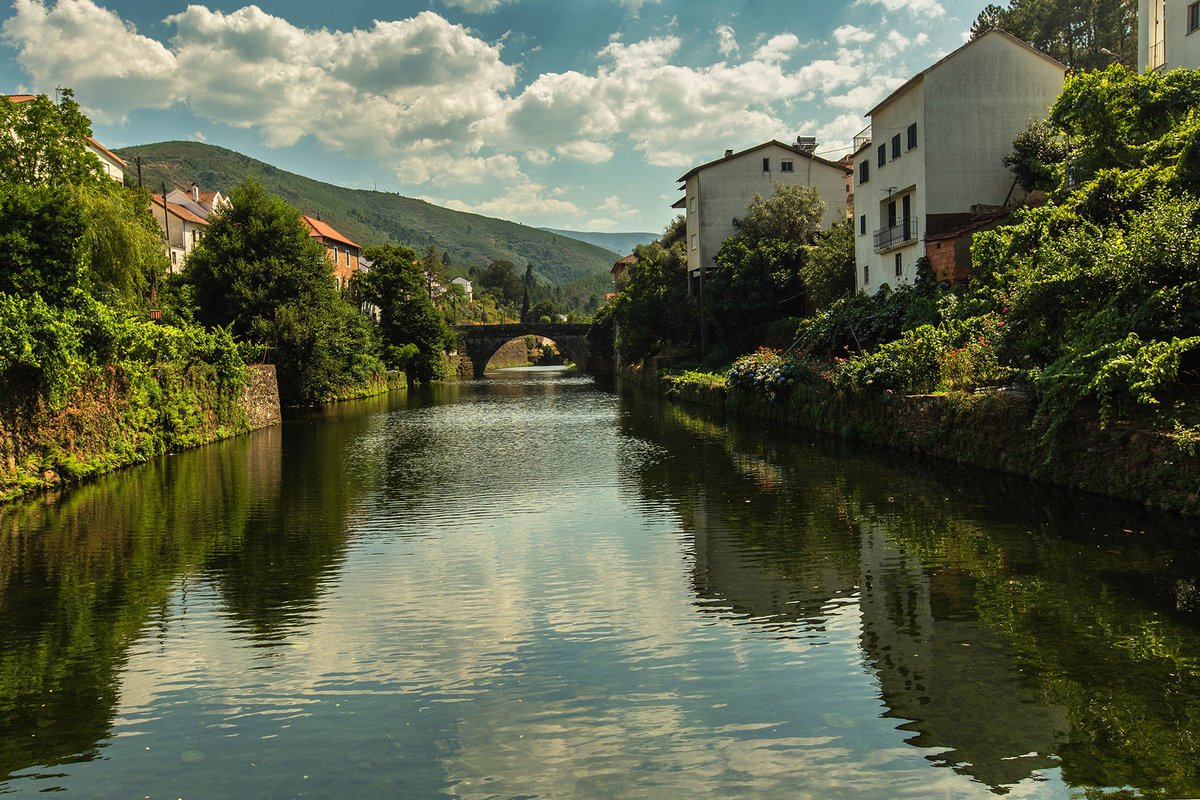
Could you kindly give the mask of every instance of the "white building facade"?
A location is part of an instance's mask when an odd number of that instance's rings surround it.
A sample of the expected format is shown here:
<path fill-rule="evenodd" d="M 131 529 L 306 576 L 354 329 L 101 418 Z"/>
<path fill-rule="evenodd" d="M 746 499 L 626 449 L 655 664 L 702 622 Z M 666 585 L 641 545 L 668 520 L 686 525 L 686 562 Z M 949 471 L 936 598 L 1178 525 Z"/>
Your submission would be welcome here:
<path fill-rule="evenodd" d="M 772 141 L 738 152 L 728 150 L 723 158 L 694 168 L 679 179 L 685 194 L 673 207 L 685 209 L 686 221 L 689 283 L 694 287 L 702 270 L 714 269 L 721 244 L 736 232 L 733 220 L 742 217 L 755 194 L 770 197 L 779 185 L 804 185 L 816 188 L 827 205 L 822 223 L 825 228 L 845 218 L 847 205 L 846 182 L 848 168 L 815 155 L 808 148 Z"/>
<path fill-rule="evenodd" d="M 1182 68 L 1195 69 L 1200 68 L 1200 1 L 1180 0 L 1138 0 L 1138 68 L 1143 72 Z"/>
<path fill-rule="evenodd" d="M 856 282 L 859 291 L 874 293 L 885 283 L 893 287 L 915 281 L 917 260 L 924 255 L 924 237 L 955 228 L 971 221 L 973 209 L 1007 207 L 1024 196 L 1002 159 L 1012 151 L 1013 138 L 1033 120 L 1043 119 L 1063 88 L 1065 66 L 1005 32 L 993 30 L 979 36 L 908 81 L 869 112 L 871 141 L 856 153 L 854 207 Z"/>

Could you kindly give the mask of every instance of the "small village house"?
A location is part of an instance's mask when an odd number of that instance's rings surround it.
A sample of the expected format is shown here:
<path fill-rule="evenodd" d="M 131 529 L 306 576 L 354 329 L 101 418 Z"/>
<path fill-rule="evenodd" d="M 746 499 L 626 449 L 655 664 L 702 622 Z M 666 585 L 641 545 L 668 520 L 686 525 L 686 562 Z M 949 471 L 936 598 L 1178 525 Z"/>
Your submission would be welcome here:
<path fill-rule="evenodd" d="M 451 283 L 461 286 L 465 296 L 468 301 L 473 300 L 473 287 L 471 282 L 467 278 L 461 277 L 457 277 L 451 280 Z"/>
<path fill-rule="evenodd" d="M 627 280 L 626 276 L 629 269 L 633 265 L 637 263 L 637 255 L 631 254 L 623 257 L 616 261 L 610 271 L 613 284 L 615 290 L 620 291 L 624 286 Z"/>
<path fill-rule="evenodd" d="M 737 152 L 728 149 L 722 158 L 693 168 L 679 178 L 685 195 L 671 207 L 685 209 L 687 236 L 689 291 L 697 292 L 702 272 L 716 267 L 716 257 L 722 243 L 735 233 L 734 219 L 742 216 L 755 195 L 770 197 L 779 185 L 803 185 L 816 188 L 827 205 L 822 223 L 825 228 L 845 218 L 847 203 L 846 186 L 847 166 L 815 156 L 816 141 L 800 136 L 795 144 L 787 144 L 774 140 Z"/>
<path fill-rule="evenodd" d="M 1024 197 L 1003 161 L 1016 135 L 1033 120 L 1043 119 L 1063 88 L 1065 66 L 1006 32 L 995 29 L 985 32 L 910 79 L 867 113 L 871 126 L 856 138 L 855 221 L 856 288 L 872 294 L 883 285 L 905 285 L 914 282 L 918 259 L 949 247 L 958 249 L 952 273 L 936 276 L 947 281 L 970 275 L 959 238 L 970 237 L 980 226 L 994 223 L 997 215 Z"/>
<path fill-rule="evenodd" d="M 314 216 L 303 215 L 302 219 L 310 230 L 310 236 L 318 240 L 324 247 L 333 267 L 334 279 L 339 290 L 349 288 L 351 281 L 358 272 L 361 254 L 361 247 L 327 223 Z"/>
<path fill-rule="evenodd" d="M 150 212 L 152 216 L 165 233 L 166 245 L 170 263 L 168 269 L 171 274 L 178 274 L 183 270 L 187 258 L 203 237 L 209 225 L 207 219 L 185 206 L 172 201 L 169 194 L 165 202 L 162 193 L 157 193 L 152 196 Z"/>

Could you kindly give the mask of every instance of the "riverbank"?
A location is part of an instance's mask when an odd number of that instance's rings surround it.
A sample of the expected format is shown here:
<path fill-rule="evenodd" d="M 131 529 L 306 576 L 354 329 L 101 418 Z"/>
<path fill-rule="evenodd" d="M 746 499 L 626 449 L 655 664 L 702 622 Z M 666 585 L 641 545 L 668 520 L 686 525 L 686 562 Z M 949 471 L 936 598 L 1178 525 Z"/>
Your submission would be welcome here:
<path fill-rule="evenodd" d="M 136 373 L 115 367 L 100 372 L 75 391 L 61 408 L 51 412 L 42 401 L 7 406 L 0 410 L 0 502 L 86 480 L 163 455 L 206 445 L 280 423 L 282 410 L 274 365 L 248 365 L 236 397 L 227 396 L 211 369 L 201 364 L 181 369 L 164 368 Z M 408 387 L 404 372 L 394 372 L 331 398 L 330 403 L 369 397 Z"/>
<path fill-rule="evenodd" d="M 1035 415 L 1036 402 L 1029 393 L 1012 389 L 921 395 L 879 394 L 846 396 L 801 384 L 788 396 L 775 398 L 727 385 L 721 377 L 699 373 L 673 373 L 635 367 L 622 370 L 622 378 L 654 389 L 666 397 L 716 407 L 728 413 L 752 416 L 861 441 L 1021 476 L 1037 481 L 1105 495 L 1191 516 L 1200 512 L 1200 460 L 1197 456 L 1200 430 L 1175 424 L 1170 430 L 1156 424 L 1151 414 L 1101 427 L 1095 408 L 1079 412 L 1047 441 L 1045 422 Z"/>

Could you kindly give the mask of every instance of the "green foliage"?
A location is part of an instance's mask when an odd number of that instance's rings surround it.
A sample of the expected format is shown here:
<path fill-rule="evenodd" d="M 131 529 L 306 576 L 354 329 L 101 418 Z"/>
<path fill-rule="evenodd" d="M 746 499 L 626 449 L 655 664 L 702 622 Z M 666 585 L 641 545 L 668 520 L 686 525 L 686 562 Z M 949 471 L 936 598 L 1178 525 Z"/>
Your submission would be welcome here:
<path fill-rule="evenodd" d="M 627 271 L 627 282 L 608 307 L 609 311 L 604 314 L 605 322 L 610 315 L 618 331 L 616 349 L 623 362 L 631 363 L 655 356 L 672 347 L 687 347 L 694 341 L 697 329 L 696 307 L 687 294 L 686 252 L 683 240 L 677 240 L 668 248 L 657 242 L 635 248 L 637 260 Z"/>
<path fill-rule="evenodd" d="M 479 291 L 487 292 L 493 295 L 498 302 L 514 306 L 522 301 L 525 294 L 525 287 L 512 262 L 505 260 L 497 260 L 488 265 L 484 270 L 477 275 L 474 282 Z"/>
<path fill-rule="evenodd" d="M 891 390 L 905 393 L 934 391 L 941 383 L 941 365 L 948 348 L 946 333 L 934 325 L 923 325 L 914 329 L 904 331 L 898 339 L 885 343 L 871 353 L 839 363 L 840 367 L 832 372 L 832 384 L 841 390 L 860 391 L 869 388 L 877 390 Z"/>
<path fill-rule="evenodd" d="M 971 28 L 973 38 L 993 27 L 1001 28 L 1030 43 L 1077 71 L 1101 69 L 1117 61 L 1131 68 L 1136 67 L 1137 47 L 1136 33 L 1137 0 L 1010 0 L 1006 8 L 991 2 L 980 12 Z"/>
<path fill-rule="evenodd" d="M 386 245 L 367 248 L 363 255 L 374 262 L 371 271 L 362 277 L 360 287 L 365 301 L 380 308 L 380 333 L 385 344 L 385 359 L 391 366 L 404 369 L 410 381 L 421 383 L 444 377 L 444 355 L 451 333 L 427 294 L 426 275 L 413 250 L 403 246 Z"/>
<path fill-rule="evenodd" d="M 718 268 L 707 273 L 704 286 L 705 311 L 716 339 L 736 352 L 742 352 L 761 341 L 764 328 L 777 319 L 798 315 L 803 311 L 804 285 L 800 274 L 809 249 L 799 240 L 771 239 L 752 240 L 735 235 L 724 242 L 717 256 Z"/>
<path fill-rule="evenodd" d="M 925 286 L 902 286 L 893 291 L 885 285 L 875 294 L 856 294 L 835 303 L 825 311 L 803 320 L 797 332 L 798 346 L 809 352 L 826 355 L 868 351 L 897 338 L 904 332 L 928 324 L 935 324 L 941 319 L 939 301 L 945 292 Z"/>
<path fill-rule="evenodd" d="M 855 286 L 855 272 L 854 231 L 850 221 L 833 226 L 828 232 L 818 238 L 816 245 L 809 250 L 808 255 L 800 267 L 800 278 L 806 290 L 809 301 L 817 310 L 827 308 L 838 300 L 853 294 Z"/>
<path fill-rule="evenodd" d="M 56 187 L 100 184 L 110 180 L 103 174 L 99 160 L 88 148 L 91 131 L 90 122 L 79 110 L 70 89 L 63 89 L 57 104 L 42 94 L 31 101 L 15 103 L 0 95 L 0 183 L 34 186 L 47 185 Z"/>
<path fill-rule="evenodd" d="M 298 211 L 251 179 L 232 190 L 230 206 L 212 215 L 208 233 L 189 257 L 184 281 L 191 287 L 197 320 L 209 326 L 227 326 L 238 339 L 264 344 L 278 371 L 281 399 L 286 404 L 313 404 L 341 396 L 353 387 L 377 380 L 383 370 L 376 335 L 357 310 L 339 296 L 332 278 L 332 268 L 321 245 L 309 236 Z"/>
<path fill-rule="evenodd" d="M 149 213 L 150 195 L 146 190 L 119 187 L 110 180 L 97 187 L 78 188 L 72 200 L 78 205 L 87 226 L 84 244 L 86 248 L 89 285 L 94 293 L 133 306 L 142 306 L 167 270 L 168 260 L 163 247 L 163 233 Z"/>
<path fill-rule="evenodd" d="M 36 293 L 52 306 L 62 304 L 85 284 L 86 246 L 84 239 L 87 223 L 83 211 L 74 201 L 74 194 L 69 188 L 0 183 L 0 273 L 0 292 L 28 297 Z"/>
<path fill-rule="evenodd" d="M 51 407 L 60 407 L 70 393 L 79 385 L 83 372 L 80 350 L 80 335 L 73 312 L 62 313 L 51 308 L 39 295 L 21 296 L 0 292 L 0 384 L 10 398 L 25 395 L 42 396 Z"/>
<path fill-rule="evenodd" d="M 753 244 L 766 240 L 781 240 L 807 245 L 819 228 L 826 209 L 826 205 L 819 191 L 815 188 L 799 184 L 778 184 L 768 199 L 757 193 L 752 199 L 743 216 L 735 221 L 738 232 L 737 236 Z"/>
<path fill-rule="evenodd" d="M 1028 192 L 1037 190 L 1048 191 L 1056 188 L 1059 179 L 1058 168 L 1066 161 L 1069 151 L 1064 139 L 1054 133 L 1046 122 L 1034 119 L 1013 141 L 1013 152 L 1004 158 L 1004 163 L 1013 173 L 1021 187 Z"/>

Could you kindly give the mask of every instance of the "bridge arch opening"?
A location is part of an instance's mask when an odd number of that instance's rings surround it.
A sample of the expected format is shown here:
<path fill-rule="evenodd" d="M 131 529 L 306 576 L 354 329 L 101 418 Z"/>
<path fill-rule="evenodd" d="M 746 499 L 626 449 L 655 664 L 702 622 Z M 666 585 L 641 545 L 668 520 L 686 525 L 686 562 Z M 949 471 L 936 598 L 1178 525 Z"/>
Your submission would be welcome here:
<path fill-rule="evenodd" d="M 574 366 L 576 362 L 568 350 L 551 338 L 534 334 L 527 334 L 507 340 L 498 347 L 485 365 L 485 371 L 508 368 L 532 366 Z"/>
<path fill-rule="evenodd" d="M 456 328 L 461 351 L 469 358 L 475 377 L 482 377 L 496 353 L 514 340 L 521 340 L 521 346 L 525 345 L 526 337 L 534 337 L 536 341 L 549 340 L 555 344 L 555 349 L 582 371 L 588 371 L 592 360 L 592 346 L 588 338 L 590 326 L 585 324 L 555 323 L 516 323 L 495 325 L 463 325 Z M 524 361 L 528 364 L 528 354 Z"/>

